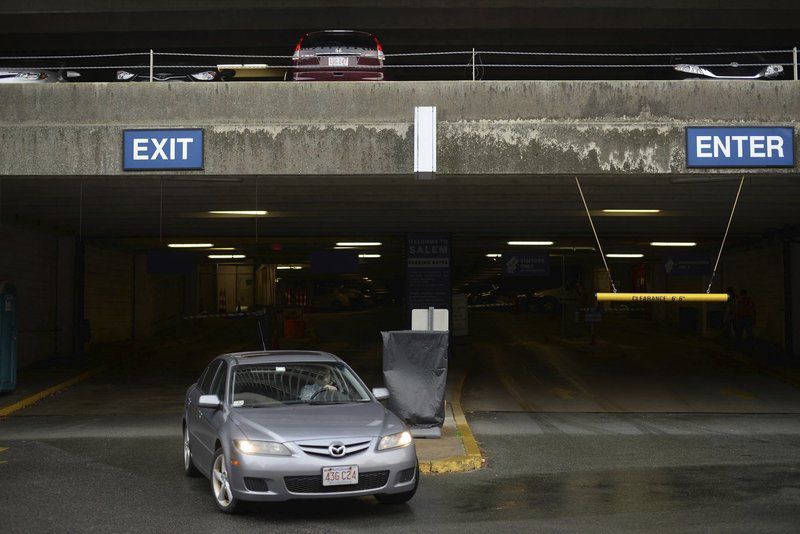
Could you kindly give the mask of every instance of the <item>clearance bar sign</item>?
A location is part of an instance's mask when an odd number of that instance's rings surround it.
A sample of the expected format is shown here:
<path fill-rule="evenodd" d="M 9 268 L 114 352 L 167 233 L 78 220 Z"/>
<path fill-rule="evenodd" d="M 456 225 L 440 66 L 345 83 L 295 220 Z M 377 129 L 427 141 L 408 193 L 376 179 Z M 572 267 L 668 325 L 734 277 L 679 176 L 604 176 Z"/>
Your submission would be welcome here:
<path fill-rule="evenodd" d="M 794 141 L 794 127 L 686 127 L 687 167 L 706 168 L 750 168 L 795 167 Z"/>
<path fill-rule="evenodd" d="M 728 298 L 728 294 L 724 293 L 596 293 L 597 300 L 601 302 L 727 302 Z"/>

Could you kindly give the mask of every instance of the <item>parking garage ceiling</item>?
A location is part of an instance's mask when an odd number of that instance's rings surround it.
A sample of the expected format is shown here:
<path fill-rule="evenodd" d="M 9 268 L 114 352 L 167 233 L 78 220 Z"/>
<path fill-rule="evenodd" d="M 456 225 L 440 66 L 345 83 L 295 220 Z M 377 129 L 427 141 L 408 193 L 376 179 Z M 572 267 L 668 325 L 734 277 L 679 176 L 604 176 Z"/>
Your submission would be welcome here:
<path fill-rule="evenodd" d="M 463 237 L 464 248 L 480 252 L 514 239 L 548 239 L 566 247 L 594 245 L 573 176 L 442 176 L 431 182 L 414 180 L 411 176 L 267 176 L 263 177 L 185 179 L 142 177 L 55 178 L 7 177 L 0 179 L 0 207 L 3 223 L 38 227 L 73 235 L 79 232 L 86 238 L 146 238 L 157 244 L 159 238 L 216 236 L 229 242 L 317 236 L 327 243 L 330 237 L 400 237 L 413 232 L 442 232 Z M 583 177 L 588 204 L 595 215 L 598 231 L 606 242 L 621 244 L 646 244 L 653 240 L 698 241 L 701 245 L 718 246 L 739 183 L 734 175 L 724 181 L 674 183 L 675 177 Z M 748 176 L 731 231 L 731 240 L 745 241 L 800 226 L 796 200 L 800 195 L 800 183 L 795 176 Z M 642 216 L 611 216 L 601 209 L 660 209 L 660 213 Z M 265 217 L 219 216 L 208 212 L 221 210 L 267 210 Z"/>

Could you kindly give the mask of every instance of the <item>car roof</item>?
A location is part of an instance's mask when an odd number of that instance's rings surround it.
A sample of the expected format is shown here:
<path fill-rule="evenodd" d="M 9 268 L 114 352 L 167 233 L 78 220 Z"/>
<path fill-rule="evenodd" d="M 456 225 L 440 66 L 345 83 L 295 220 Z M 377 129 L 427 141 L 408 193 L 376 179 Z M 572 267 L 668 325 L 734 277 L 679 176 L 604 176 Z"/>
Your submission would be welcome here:
<path fill-rule="evenodd" d="M 252 351 L 232 353 L 222 355 L 221 358 L 231 359 L 236 364 L 241 364 L 245 363 L 249 364 L 283 362 L 290 363 L 315 362 L 341 362 L 341 359 L 334 355 L 326 352 L 318 351 L 290 350 L 273 350 L 271 351 Z"/>

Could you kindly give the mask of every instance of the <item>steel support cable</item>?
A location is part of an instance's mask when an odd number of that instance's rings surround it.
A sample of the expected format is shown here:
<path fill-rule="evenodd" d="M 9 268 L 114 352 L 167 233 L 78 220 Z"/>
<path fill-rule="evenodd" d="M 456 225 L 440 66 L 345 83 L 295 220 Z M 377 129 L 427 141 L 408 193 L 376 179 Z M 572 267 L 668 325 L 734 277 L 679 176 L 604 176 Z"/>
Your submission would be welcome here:
<path fill-rule="evenodd" d="M 54 55 L 32 56 L 0 56 L 0 60 L 17 60 L 40 59 L 74 59 L 93 58 L 116 57 L 147 56 L 151 55 L 149 51 L 147 52 L 133 52 L 123 53 L 101 54 L 64 55 Z"/>
<path fill-rule="evenodd" d="M 601 68 L 674 68 L 679 64 L 501 64 L 480 63 L 482 67 L 499 68 L 530 68 L 543 69 L 552 68 L 561 69 L 578 68 L 582 69 Z M 81 66 L 20 66 L 4 67 L 19 70 L 65 70 L 138 69 L 147 68 L 147 65 Z M 360 69 L 375 70 L 397 68 L 462 68 L 471 66 L 471 62 L 467 63 L 447 64 L 404 64 L 376 66 L 361 66 Z M 219 65 L 156 65 L 156 69 L 217 69 Z M 327 66 L 318 66 L 272 65 L 266 64 L 263 68 L 280 68 L 292 70 L 318 70 L 331 69 Z M 788 66 L 793 66 L 793 63 L 777 63 L 739 63 L 738 67 L 765 67 L 773 65 Z M 700 63 L 699 66 L 708 67 L 730 67 L 731 63 L 722 63 L 712 64 Z M 356 67 L 348 67 L 341 70 L 352 70 Z"/>
<path fill-rule="evenodd" d="M 578 176 L 576 176 L 575 179 L 589 222 L 595 239 L 610 282 L 613 293 L 618 293 L 604 253 L 589 210 Z"/>
<path fill-rule="evenodd" d="M 720 248 L 718 253 L 707 289 L 706 294 L 710 293 L 712 285 L 714 281 L 721 257 L 724 247 L 734 215 L 745 179 L 745 175 L 742 175 L 737 192 L 726 227 Z"/>
<path fill-rule="evenodd" d="M 597 57 L 658 57 L 681 56 L 707 56 L 761 54 L 784 53 L 792 53 L 793 49 L 782 49 L 778 50 L 768 50 L 746 51 L 724 52 L 717 51 L 707 52 L 688 52 L 644 53 L 630 52 L 626 53 L 622 52 L 617 53 L 613 52 L 546 52 L 506 51 L 502 51 L 476 50 L 475 54 L 510 55 L 550 56 Z"/>

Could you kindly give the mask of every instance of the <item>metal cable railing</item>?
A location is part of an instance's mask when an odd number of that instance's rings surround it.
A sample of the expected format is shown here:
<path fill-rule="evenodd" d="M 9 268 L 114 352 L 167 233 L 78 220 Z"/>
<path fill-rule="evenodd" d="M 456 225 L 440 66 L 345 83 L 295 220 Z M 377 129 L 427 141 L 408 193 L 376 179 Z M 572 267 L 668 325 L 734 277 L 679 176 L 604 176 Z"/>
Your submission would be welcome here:
<path fill-rule="evenodd" d="M 357 67 L 366 70 L 399 69 L 472 69 L 471 79 L 475 80 L 487 69 L 664 69 L 673 69 L 683 63 L 705 68 L 726 67 L 767 67 L 772 66 L 793 67 L 793 79 L 798 80 L 798 60 L 797 47 L 789 49 L 776 49 L 729 51 L 650 52 L 593 52 L 473 50 L 440 51 L 393 53 L 385 54 L 386 61 L 381 65 Z M 176 64 L 175 60 L 163 65 L 156 62 L 157 57 L 173 58 L 242 59 L 283 60 L 272 64 L 257 64 L 256 67 L 292 70 L 322 70 L 330 67 L 307 65 L 291 65 L 292 55 L 168 52 L 149 51 L 97 54 L 19 56 L 0 56 L 0 69 L 69 71 L 90 70 L 116 70 L 149 69 L 152 82 L 155 69 L 218 69 L 222 64 Z M 571 63 L 567 61 L 549 63 L 543 62 L 529 63 L 492 61 L 484 62 L 484 57 L 615 58 L 681 58 L 681 62 L 649 62 L 637 63 L 629 61 L 595 63 L 591 62 Z M 453 56 L 468 56 L 464 62 L 393 63 L 394 58 L 452 57 Z M 778 54 L 791 55 L 774 61 L 725 62 L 713 61 L 714 57 L 760 56 Z M 99 65 L 95 60 L 138 56 L 147 60 L 141 63 L 124 65 Z M 73 60 L 70 65 L 32 65 L 40 60 L 68 60 Z M 25 66 L 10 65 L 2 66 L 2 62 L 14 62 L 29 61 Z M 697 58 L 707 58 L 709 61 L 689 61 Z M 82 64 L 87 60 L 93 64 Z"/>

